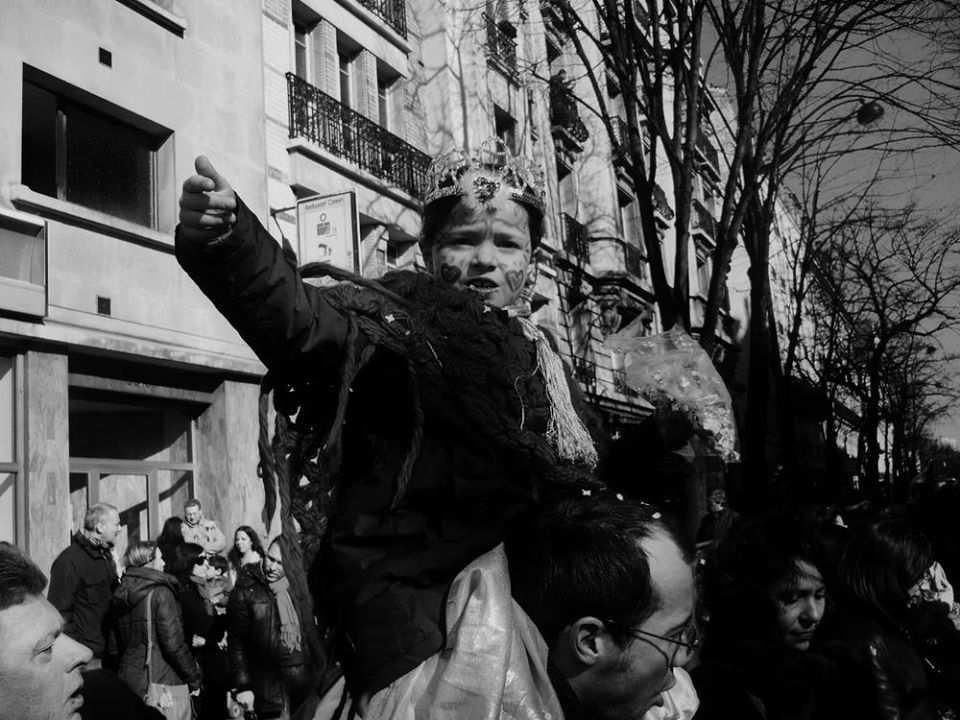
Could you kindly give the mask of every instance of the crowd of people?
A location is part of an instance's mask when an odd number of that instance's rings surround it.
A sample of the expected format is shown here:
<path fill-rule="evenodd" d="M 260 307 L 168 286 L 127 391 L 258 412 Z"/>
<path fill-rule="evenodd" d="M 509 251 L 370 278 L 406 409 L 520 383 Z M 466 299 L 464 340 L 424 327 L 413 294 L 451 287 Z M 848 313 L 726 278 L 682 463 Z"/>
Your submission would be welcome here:
<path fill-rule="evenodd" d="M 82 528 L 53 565 L 47 599 L 43 574 L 13 546 L 0 545 L 0 718 L 15 707 L 18 720 L 67 717 L 265 718 L 331 720 L 406 718 L 525 718 L 685 720 L 703 718 L 935 720 L 958 711 L 960 623 L 952 590 L 933 543 L 911 525 L 889 517 L 859 518 L 848 528 L 798 513 L 742 517 L 730 509 L 724 489 L 715 487 L 694 548 L 657 503 L 693 426 L 649 418 L 642 443 L 611 440 L 558 356 L 554 338 L 529 318 L 544 209 L 541 173 L 492 138 L 472 154 L 458 151 L 438 157 L 426 179 L 421 247 L 429 273 L 395 272 L 375 281 L 326 266 L 298 268 L 290 248 L 278 245 L 205 157 L 184 185 L 176 244 L 177 260 L 265 363 L 277 413 L 273 456 L 264 458 L 268 514 L 280 495 L 280 533 L 263 547 L 253 527 L 238 526 L 229 552 L 224 534 L 193 499 L 153 542 L 130 544 L 118 573 L 111 551 L 121 524 L 116 508 L 100 503 L 88 509 Z M 340 281 L 332 285 L 307 282 L 318 275 Z"/>

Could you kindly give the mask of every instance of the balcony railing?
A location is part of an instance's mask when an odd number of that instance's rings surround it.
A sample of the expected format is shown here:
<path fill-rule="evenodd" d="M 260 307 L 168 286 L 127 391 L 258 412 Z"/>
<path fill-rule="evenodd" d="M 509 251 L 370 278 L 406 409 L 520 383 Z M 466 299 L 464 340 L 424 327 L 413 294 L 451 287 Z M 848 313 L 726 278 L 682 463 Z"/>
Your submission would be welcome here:
<path fill-rule="evenodd" d="M 483 12 L 482 16 L 486 26 L 486 50 L 488 57 L 492 59 L 512 78 L 517 78 L 517 45 L 514 37 L 509 33 L 490 15 Z"/>
<path fill-rule="evenodd" d="M 691 229 L 704 235 L 710 240 L 710 242 L 715 244 L 716 230 L 716 222 L 709 210 L 701 202 L 694 200 L 692 204 L 691 225 Z"/>
<path fill-rule="evenodd" d="M 653 188 L 653 202 L 654 212 L 662 216 L 667 223 L 673 220 L 675 214 L 673 210 L 670 206 L 665 192 L 659 184 L 654 183 Z"/>
<path fill-rule="evenodd" d="M 337 156 L 350 161 L 378 178 L 398 187 L 414 197 L 420 198 L 425 187 L 427 169 L 430 162 L 429 156 L 367 118 L 342 104 L 334 98 L 292 73 L 287 73 L 290 137 L 305 137 Z"/>
<path fill-rule="evenodd" d="M 560 226 L 561 230 L 561 244 L 564 250 L 573 256 L 578 262 L 583 263 L 589 262 L 589 241 L 587 237 L 585 226 L 578 222 L 573 217 L 561 212 L 560 217 L 561 222 Z"/>
<path fill-rule="evenodd" d="M 405 0 L 359 0 L 360 4 L 385 21 L 389 26 L 403 37 L 407 37 L 406 13 Z"/>
<path fill-rule="evenodd" d="M 702 131 L 697 135 L 696 149 L 703 161 L 700 166 L 709 172 L 715 179 L 720 180 L 719 167 L 719 155 L 717 150 L 706 135 Z"/>
<path fill-rule="evenodd" d="M 587 388 L 592 388 L 596 383 L 596 367 L 595 363 L 589 361 L 584 358 L 574 357 L 572 363 L 575 377 L 581 384 Z"/>
<path fill-rule="evenodd" d="M 590 136 L 580 117 L 577 105 L 568 88 L 558 81 L 552 81 L 550 89 L 550 114 L 551 124 L 555 127 L 559 127 L 566 131 L 572 139 L 579 143 L 583 143 Z"/>

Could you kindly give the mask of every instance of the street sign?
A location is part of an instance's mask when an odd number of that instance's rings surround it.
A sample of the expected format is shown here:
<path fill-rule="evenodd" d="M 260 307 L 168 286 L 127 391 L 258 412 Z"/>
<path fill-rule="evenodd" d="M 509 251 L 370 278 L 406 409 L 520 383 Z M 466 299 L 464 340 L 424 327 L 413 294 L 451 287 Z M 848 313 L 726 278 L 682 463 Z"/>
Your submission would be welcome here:
<path fill-rule="evenodd" d="M 327 195 L 317 195 L 301 199 L 297 203 L 298 255 L 300 263 L 324 262 L 356 273 L 360 273 L 360 243 L 356 197 L 353 191 Z"/>

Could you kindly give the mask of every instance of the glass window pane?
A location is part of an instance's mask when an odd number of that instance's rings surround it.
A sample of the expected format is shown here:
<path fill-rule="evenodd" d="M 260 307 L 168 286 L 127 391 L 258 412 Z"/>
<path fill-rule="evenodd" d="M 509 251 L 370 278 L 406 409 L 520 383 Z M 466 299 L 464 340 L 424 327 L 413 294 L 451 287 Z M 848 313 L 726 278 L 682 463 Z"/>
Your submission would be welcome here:
<path fill-rule="evenodd" d="M 16 424 L 15 403 L 14 358 L 0 356 L 0 462 L 16 462 L 15 441 L 15 432 Z"/>
<path fill-rule="evenodd" d="M 167 470 L 157 470 L 157 488 L 159 496 L 159 520 L 161 524 L 171 517 L 182 515 L 184 503 L 193 497 L 193 475 L 192 471 Z M 160 527 L 153 530 L 151 539 L 155 539 L 159 533 Z"/>
<path fill-rule="evenodd" d="M 157 142 L 154 138 L 115 120 L 71 105 L 65 109 L 66 121 L 65 151 L 66 155 L 65 200 L 147 226 L 153 226 L 153 180 L 152 157 Z"/>
<path fill-rule="evenodd" d="M 71 513 L 71 525 L 70 529 L 71 535 L 82 528 L 84 516 L 88 505 L 88 478 L 86 473 L 82 472 L 71 472 L 69 476 L 69 482 Z"/>
<path fill-rule="evenodd" d="M 70 456 L 76 458 L 109 458 L 113 459 L 170 462 L 190 462 L 192 458 L 191 418 L 185 411 L 175 407 L 142 404 L 136 399 L 125 401 L 114 396 L 94 395 L 80 397 L 73 393 L 70 402 Z"/>
<path fill-rule="evenodd" d="M 48 196 L 57 197 L 56 161 L 57 113 L 57 99 L 54 94 L 29 82 L 23 81 L 23 117 L 22 128 L 21 181 L 35 191 Z"/>
<path fill-rule="evenodd" d="M 16 473 L 0 473 L 0 541 L 16 543 Z"/>
<path fill-rule="evenodd" d="M 117 507 L 120 513 L 121 529 L 115 547 L 117 556 L 122 557 L 129 543 L 138 540 L 148 540 L 150 532 L 148 517 L 147 488 L 147 476 L 138 474 L 101 474 L 99 482 L 99 501 L 109 503 Z"/>

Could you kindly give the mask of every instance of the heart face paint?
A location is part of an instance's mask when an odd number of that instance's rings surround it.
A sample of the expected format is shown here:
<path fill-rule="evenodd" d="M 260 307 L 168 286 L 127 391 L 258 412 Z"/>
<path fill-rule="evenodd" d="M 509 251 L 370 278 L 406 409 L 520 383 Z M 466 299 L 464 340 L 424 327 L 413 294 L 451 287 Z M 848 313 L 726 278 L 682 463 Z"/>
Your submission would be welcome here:
<path fill-rule="evenodd" d="M 442 280 L 460 288 L 476 292 L 491 306 L 502 308 L 515 303 L 519 298 L 528 274 L 531 256 L 530 219 L 526 208 L 509 198 L 508 188 L 500 187 L 494 195 L 481 204 L 468 194 L 453 209 L 447 222 L 432 248 L 432 264 L 435 274 Z"/>

